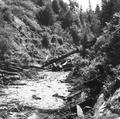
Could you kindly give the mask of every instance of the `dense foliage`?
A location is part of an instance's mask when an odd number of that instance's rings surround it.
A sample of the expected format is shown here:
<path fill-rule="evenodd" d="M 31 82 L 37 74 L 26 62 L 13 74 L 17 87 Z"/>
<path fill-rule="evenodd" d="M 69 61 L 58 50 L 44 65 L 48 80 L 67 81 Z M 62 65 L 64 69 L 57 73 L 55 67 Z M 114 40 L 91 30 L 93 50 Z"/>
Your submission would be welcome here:
<path fill-rule="evenodd" d="M 89 8 L 85 13 L 78 5 L 74 0 L 69 0 L 69 5 L 62 0 L 26 0 L 22 1 L 14 0 L 0 0 L 0 61 L 4 61 L 6 60 L 16 62 L 24 66 L 28 66 L 32 64 L 42 65 L 45 61 L 49 61 L 54 58 L 58 58 L 63 55 L 75 50 L 77 51 L 77 53 L 69 57 L 72 61 L 74 66 L 72 72 L 70 73 L 69 80 L 79 87 L 76 88 L 82 88 L 88 96 L 85 100 L 92 100 L 92 103 L 96 101 L 102 91 L 105 95 L 106 100 L 110 97 L 110 93 L 115 91 L 116 89 L 115 87 L 114 90 L 110 89 L 112 83 L 117 82 L 119 78 L 120 52 L 120 0 L 102 0 L 102 8 L 97 4 L 95 11 L 92 10 L 90 0 L 89 1 Z M 82 106 L 84 111 L 86 106 L 94 107 L 94 104 Z M 73 99 L 72 102 L 76 104 L 77 99 Z M 91 108 L 92 112 L 88 114 L 94 113 Z M 67 119 L 67 117 L 63 118 Z"/>

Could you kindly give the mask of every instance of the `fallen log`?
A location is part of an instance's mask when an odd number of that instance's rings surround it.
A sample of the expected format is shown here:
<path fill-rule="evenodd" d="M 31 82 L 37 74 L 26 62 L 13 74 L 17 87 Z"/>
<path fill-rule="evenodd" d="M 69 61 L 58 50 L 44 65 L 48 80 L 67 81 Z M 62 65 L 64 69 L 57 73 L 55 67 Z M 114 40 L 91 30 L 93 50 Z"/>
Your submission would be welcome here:
<path fill-rule="evenodd" d="M 44 68 L 51 64 L 53 64 L 53 63 L 65 58 L 75 53 L 79 53 L 80 50 L 77 48 L 76 50 L 72 51 L 71 52 L 61 56 L 62 57 L 55 58 L 49 61 L 46 61 L 45 64 L 44 62 L 42 66 L 30 65 L 25 65 L 21 66 L 21 68 L 26 69 L 32 68 L 41 69 L 46 69 Z"/>
<path fill-rule="evenodd" d="M 18 71 L 16 70 L 21 71 L 23 70 L 20 65 L 12 62 L 5 62 L 7 61 L 3 62 L 5 61 L 0 61 L 0 65 L 1 69 L 9 69 L 7 68 L 11 69 L 10 68 L 15 70 Z"/>
<path fill-rule="evenodd" d="M 70 100 L 74 97 L 78 95 L 83 91 L 80 90 L 78 91 L 73 94 L 70 95 L 65 99 Z"/>
<path fill-rule="evenodd" d="M 5 79 L 14 80 L 19 80 L 21 78 L 19 77 L 21 76 L 17 75 L 12 76 L 14 75 L 8 75 L 10 76 L 5 76 Z"/>
<path fill-rule="evenodd" d="M 77 49 L 66 54 L 61 56 L 62 57 L 55 58 L 51 60 L 44 63 L 41 67 L 42 68 L 54 63 L 55 62 L 56 62 L 69 56 L 75 53 L 79 53 L 80 51 L 78 48 Z"/>
<path fill-rule="evenodd" d="M 24 69 L 28 69 L 32 68 L 39 69 L 44 69 L 44 67 L 33 65 L 22 65 L 24 66 L 20 66 Z"/>
<path fill-rule="evenodd" d="M 9 64 L 11 65 L 8 66 L 17 70 L 22 71 L 23 69 L 22 70 L 21 66 Z"/>
<path fill-rule="evenodd" d="M 2 70 L 4 70 L 10 72 L 19 72 L 19 70 L 13 67 L 7 67 L 9 68 L 5 67 L 4 67 L 0 68 Z"/>
<path fill-rule="evenodd" d="M 0 68 L 0 74 L 4 74 L 11 75 L 18 75 L 18 73 L 16 72 L 9 72 L 5 70 L 1 70 Z"/>

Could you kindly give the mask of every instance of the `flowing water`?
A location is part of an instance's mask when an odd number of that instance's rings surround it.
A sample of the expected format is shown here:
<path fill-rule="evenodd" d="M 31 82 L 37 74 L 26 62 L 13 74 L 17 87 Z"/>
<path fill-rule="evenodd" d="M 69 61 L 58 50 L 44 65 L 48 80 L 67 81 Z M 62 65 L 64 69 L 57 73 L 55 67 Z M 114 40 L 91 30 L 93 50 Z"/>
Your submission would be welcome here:
<path fill-rule="evenodd" d="M 18 112 L 20 112 L 19 109 L 20 106 L 26 107 L 30 107 L 36 109 L 41 109 L 46 110 L 51 109 L 49 110 L 58 109 L 64 106 L 65 102 L 60 96 L 63 97 L 65 97 L 69 95 L 71 93 L 68 91 L 71 87 L 69 84 L 65 83 L 64 82 L 69 73 L 70 72 L 54 72 L 42 71 L 44 72 L 39 72 L 38 79 L 33 80 L 29 79 L 25 79 L 18 81 L 14 82 L 14 85 L 10 85 L 1 89 L 0 94 L 0 110 L 10 110 L 12 117 L 13 119 L 13 113 Z M 58 97 L 53 95 L 59 95 Z M 11 109 L 12 110 L 14 111 L 11 112 Z"/>

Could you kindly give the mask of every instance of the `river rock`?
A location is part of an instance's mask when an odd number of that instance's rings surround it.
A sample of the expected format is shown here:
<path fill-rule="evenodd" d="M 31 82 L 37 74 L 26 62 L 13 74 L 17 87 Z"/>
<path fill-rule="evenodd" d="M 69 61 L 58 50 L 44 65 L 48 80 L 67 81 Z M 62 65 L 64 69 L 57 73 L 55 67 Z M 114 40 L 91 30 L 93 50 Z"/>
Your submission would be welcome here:
<path fill-rule="evenodd" d="M 34 113 L 27 118 L 29 119 L 38 119 L 38 115 L 37 117 L 36 113 Z"/>
<path fill-rule="evenodd" d="M 108 118 L 112 119 L 110 118 L 115 119 L 120 119 L 119 114 L 120 116 L 120 89 L 119 89 L 117 90 L 116 90 L 114 94 L 106 101 L 104 101 L 103 94 L 100 95 L 94 108 L 95 110 L 94 118 L 97 119 L 101 119 L 102 118 L 103 119 L 105 116 L 105 119 L 110 119 Z"/>
<path fill-rule="evenodd" d="M 105 108 L 105 104 L 106 104 L 104 100 L 104 94 L 102 93 L 97 100 L 97 102 L 94 107 L 95 111 L 94 117 L 95 119 L 99 119 L 103 114 Z"/>
<path fill-rule="evenodd" d="M 82 108 L 78 105 L 76 105 L 77 109 L 77 115 L 79 118 L 80 119 L 84 119 L 84 116 Z"/>
<path fill-rule="evenodd" d="M 120 117 L 119 117 L 115 119 L 120 119 Z"/>

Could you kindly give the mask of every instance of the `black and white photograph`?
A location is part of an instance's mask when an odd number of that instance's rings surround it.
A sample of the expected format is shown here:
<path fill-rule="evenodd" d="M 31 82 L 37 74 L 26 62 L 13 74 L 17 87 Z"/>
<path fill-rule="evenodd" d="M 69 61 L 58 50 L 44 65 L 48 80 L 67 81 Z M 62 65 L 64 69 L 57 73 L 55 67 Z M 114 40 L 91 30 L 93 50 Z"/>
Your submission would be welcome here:
<path fill-rule="evenodd" d="M 0 119 L 120 119 L 120 0 L 0 0 Z"/>

